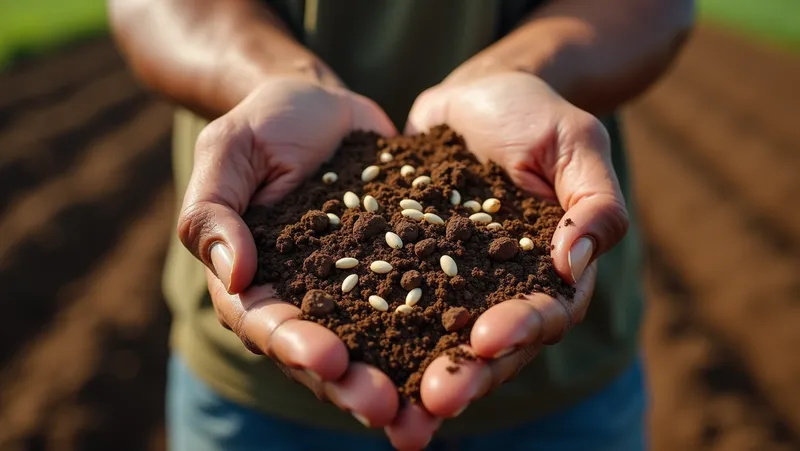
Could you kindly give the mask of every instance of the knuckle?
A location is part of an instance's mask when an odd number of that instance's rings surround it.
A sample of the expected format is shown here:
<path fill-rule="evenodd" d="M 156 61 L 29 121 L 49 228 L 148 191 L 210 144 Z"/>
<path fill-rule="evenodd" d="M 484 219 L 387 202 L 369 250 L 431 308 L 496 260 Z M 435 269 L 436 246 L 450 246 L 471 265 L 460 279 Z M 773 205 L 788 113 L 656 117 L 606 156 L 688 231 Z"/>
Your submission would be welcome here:
<path fill-rule="evenodd" d="M 562 128 L 568 135 L 571 141 L 576 142 L 584 141 L 590 143 L 593 147 L 598 149 L 605 153 L 610 153 L 610 147 L 611 139 L 608 131 L 602 122 L 595 116 L 587 112 L 579 110 L 575 113 L 567 117 L 562 124 Z"/>
<path fill-rule="evenodd" d="M 183 245 L 199 259 L 204 262 L 208 263 L 204 250 L 206 246 L 210 232 L 213 227 L 213 215 L 209 208 L 202 201 L 191 205 L 184 208 L 179 216 L 177 223 L 177 234 Z"/>
<path fill-rule="evenodd" d="M 630 219 L 629 214 L 625 205 L 621 200 L 615 198 L 610 203 L 606 211 L 607 217 L 605 224 L 606 229 L 605 232 L 606 236 L 609 237 L 609 242 L 606 243 L 604 251 L 616 244 L 626 235 L 630 227 Z"/>

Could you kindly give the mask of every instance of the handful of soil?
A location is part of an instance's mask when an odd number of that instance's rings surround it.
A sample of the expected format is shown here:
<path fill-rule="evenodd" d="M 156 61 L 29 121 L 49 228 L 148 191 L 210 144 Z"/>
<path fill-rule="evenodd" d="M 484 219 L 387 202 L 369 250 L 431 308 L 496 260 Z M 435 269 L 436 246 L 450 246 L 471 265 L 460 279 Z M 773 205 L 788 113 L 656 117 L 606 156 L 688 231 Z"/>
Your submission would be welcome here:
<path fill-rule="evenodd" d="M 279 297 L 302 308 L 302 318 L 316 322 L 335 332 L 348 347 L 351 360 L 365 362 L 381 369 L 395 382 L 402 397 L 418 402 L 422 372 L 433 359 L 446 351 L 456 363 L 470 356 L 454 347 L 469 342 L 470 329 L 476 318 L 494 304 L 534 291 L 571 297 L 575 291 L 555 274 L 550 256 L 552 235 L 564 212 L 559 206 L 534 199 L 515 186 L 498 164 L 481 164 L 466 148 L 460 136 L 446 126 L 438 126 L 426 134 L 385 139 L 373 133 L 355 132 L 344 140 L 334 159 L 276 206 L 251 208 L 244 217 L 254 236 L 260 257 L 255 285 L 274 283 Z"/>

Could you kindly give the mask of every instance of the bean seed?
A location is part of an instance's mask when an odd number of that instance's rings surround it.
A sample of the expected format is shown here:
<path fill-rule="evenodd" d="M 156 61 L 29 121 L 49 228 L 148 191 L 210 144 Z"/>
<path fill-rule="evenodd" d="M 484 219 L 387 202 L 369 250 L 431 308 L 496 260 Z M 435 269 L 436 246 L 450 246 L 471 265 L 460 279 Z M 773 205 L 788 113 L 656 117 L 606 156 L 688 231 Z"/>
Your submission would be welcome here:
<path fill-rule="evenodd" d="M 385 236 L 386 243 L 393 249 L 402 249 L 403 245 L 402 239 L 396 234 L 392 232 L 387 232 Z"/>
<path fill-rule="evenodd" d="M 377 212 L 379 208 L 379 205 L 377 201 L 373 196 L 369 195 L 368 195 L 364 197 L 363 204 L 367 212 Z"/>
<path fill-rule="evenodd" d="M 432 224 L 436 224 L 443 225 L 444 223 L 443 219 L 437 215 L 432 213 L 425 213 L 423 216 L 425 220 L 426 221 Z"/>
<path fill-rule="evenodd" d="M 469 200 L 471 201 L 465 201 L 463 205 L 474 213 L 476 213 L 480 212 L 481 208 L 481 204 L 473 200 Z"/>
<path fill-rule="evenodd" d="M 366 167 L 362 172 L 361 176 L 362 182 L 368 182 L 374 180 L 378 175 L 380 171 L 380 167 L 373 165 Z"/>
<path fill-rule="evenodd" d="M 355 208 L 359 206 L 360 202 L 358 195 L 350 191 L 349 191 L 344 194 L 343 199 L 345 205 L 349 208 Z"/>
<path fill-rule="evenodd" d="M 387 163 L 393 161 L 394 158 L 392 154 L 387 152 L 383 152 L 380 156 L 380 161 L 384 163 Z"/>
<path fill-rule="evenodd" d="M 405 209 L 401 211 L 402 215 L 418 221 L 423 219 L 424 215 L 423 215 L 422 211 L 414 209 Z"/>
<path fill-rule="evenodd" d="M 384 312 L 388 311 L 389 306 L 387 301 L 381 297 L 376 295 L 371 295 L 368 299 L 371 306 L 377 310 Z"/>
<path fill-rule="evenodd" d="M 342 258 L 336 261 L 335 266 L 339 269 L 349 269 L 354 267 L 358 265 L 359 261 L 354 258 L 346 257 L 348 258 Z"/>
<path fill-rule="evenodd" d="M 476 223 L 481 224 L 487 224 L 492 222 L 492 219 L 490 215 L 486 213 L 475 213 L 469 217 L 470 220 Z"/>
<path fill-rule="evenodd" d="M 461 202 L 461 195 L 457 190 L 453 190 L 450 197 L 450 201 L 452 205 L 459 205 Z"/>
<path fill-rule="evenodd" d="M 430 184 L 432 180 L 429 176 L 420 176 L 418 177 L 412 181 L 412 186 L 414 187 L 418 187 L 422 185 L 426 185 Z"/>
<path fill-rule="evenodd" d="M 353 290 L 358 283 L 359 282 L 359 278 L 357 274 L 352 274 L 347 276 L 342 283 L 341 289 L 343 293 L 347 293 Z"/>
<path fill-rule="evenodd" d="M 370 266 L 370 270 L 378 274 L 385 274 L 389 272 L 393 269 L 392 265 L 385 261 L 379 260 L 375 260 L 377 261 L 372 262 Z"/>
<path fill-rule="evenodd" d="M 485 227 L 489 230 L 498 230 L 502 229 L 502 225 L 501 224 L 496 222 L 493 222 L 489 224 Z"/>
<path fill-rule="evenodd" d="M 495 198 L 489 198 L 484 201 L 482 205 L 482 209 L 488 213 L 495 213 L 499 211 L 501 206 L 501 202 Z"/>
<path fill-rule="evenodd" d="M 332 172 L 328 172 L 322 175 L 322 182 L 329 185 L 334 183 L 338 180 L 338 176 L 336 173 Z"/>
<path fill-rule="evenodd" d="M 334 227 L 338 227 L 340 224 L 340 218 L 336 215 L 332 213 L 327 213 L 326 215 L 328 216 L 330 224 Z"/>
<path fill-rule="evenodd" d="M 402 304 L 397 307 L 395 311 L 398 313 L 406 315 L 407 314 L 411 313 L 414 309 L 410 306 L 405 304 Z"/>
<path fill-rule="evenodd" d="M 519 242 L 521 249 L 527 251 L 531 250 L 534 248 L 534 244 L 532 240 L 531 239 L 527 237 L 523 237 Z"/>
<path fill-rule="evenodd" d="M 440 265 L 442 269 L 447 275 L 451 277 L 456 276 L 458 272 L 457 267 L 455 260 L 451 257 L 447 255 L 440 256 Z"/>
<path fill-rule="evenodd" d="M 406 177 L 414 174 L 415 172 L 415 168 L 409 165 L 405 165 L 401 167 L 400 172 L 401 176 Z"/>
<path fill-rule="evenodd" d="M 411 209 L 420 211 L 424 211 L 422 206 L 418 201 L 410 199 L 404 199 L 399 202 L 402 209 Z"/>
<path fill-rule="evenodd" d="M 422 288 L 414 288 L 408 293 L 405 299 L 405 304 L 412 307 L 417 304 L 420 300 L 422 295 Z"/>

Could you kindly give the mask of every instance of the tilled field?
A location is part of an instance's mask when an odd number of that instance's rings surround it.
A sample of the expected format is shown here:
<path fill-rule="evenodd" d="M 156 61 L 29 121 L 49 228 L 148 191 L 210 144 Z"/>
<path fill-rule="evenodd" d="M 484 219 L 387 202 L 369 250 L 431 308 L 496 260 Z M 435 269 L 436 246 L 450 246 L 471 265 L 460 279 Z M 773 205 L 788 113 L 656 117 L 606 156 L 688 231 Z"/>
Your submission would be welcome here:
<path fill-rule="evenodd" d="M 169 317 L 160 294 L 160 270 L 172 224 L 173 199 L 170 181 L 170 107 L 145 94 L 130 77 L 108 40 L 97 40 L 0 74 L 0 295 L 5 319 L 0 333 L 0 450 L 163 450 L 163 392 Z M 800 450 L 800 327 L 800 210 L 796 204 L 800 193 L 800 62 L 709 29 L 701 28 L 671 76 L 626 112 L 639 211 L 650 255 L 649 278 L 650 308 L 645 343 L 653 393 L 652 436 L 655 450 Z"/>

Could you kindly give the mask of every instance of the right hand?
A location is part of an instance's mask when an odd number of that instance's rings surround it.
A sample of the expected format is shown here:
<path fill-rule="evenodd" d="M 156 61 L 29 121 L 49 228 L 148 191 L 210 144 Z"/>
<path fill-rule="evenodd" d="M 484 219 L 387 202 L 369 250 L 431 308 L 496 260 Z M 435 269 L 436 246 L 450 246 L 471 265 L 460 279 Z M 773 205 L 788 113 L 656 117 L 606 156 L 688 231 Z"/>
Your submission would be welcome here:
<path fill-rule="evenodd" d="M 339 87 L 323 87 L 316 83 L 278 76 L 265 82 L 228 113 L 209 124 L 197 139 L 193 172 L 187 189 L 178 223 L 178 234 L 184 245 L 207 266 L 208 286 L 216 312 L 222 324 L 236 333 L 249 350 L 272 357 L 288 374 L 314 391 L 318 397 L 329 400 L 371 427 L 386 427 L 398 415 L 399 402 L 395 386 L 380 369 L 361 363 L 350 363 L 346 346 L 333 332 L 318 324 L 298 319 L 299 309 L 294 305 L 278 300 L 271 285 L 249 288 L 256 272 L 257 252 L 253 238 L 241 216 L 250 205 L 274 203 L 295 188 L 333 153 L 343 137 L 355 130 L 371 130 L 385 136 L 395 135 L 396 131 L 385 113 L 372 101 Z"/>

